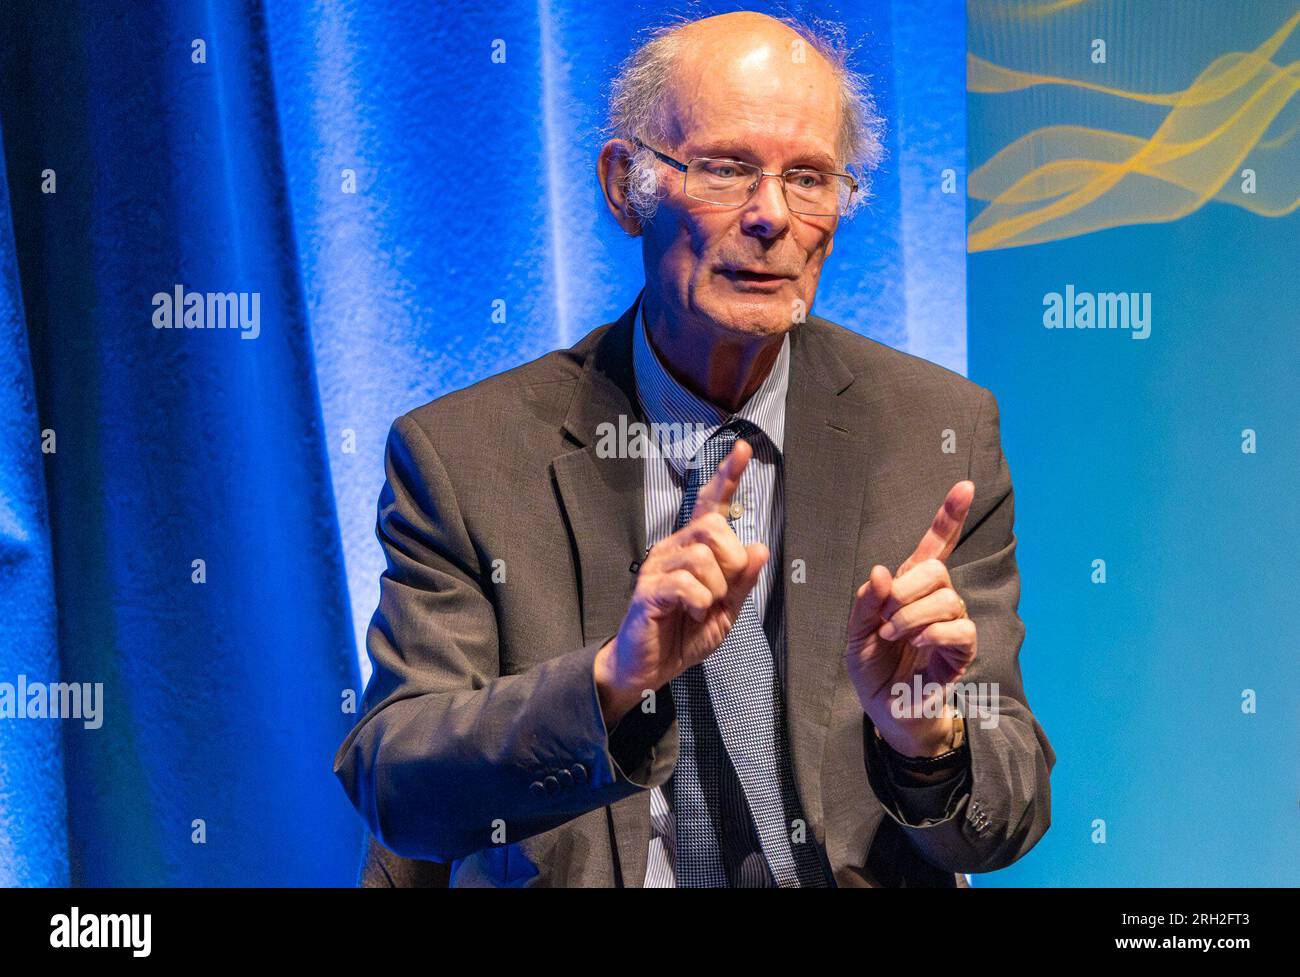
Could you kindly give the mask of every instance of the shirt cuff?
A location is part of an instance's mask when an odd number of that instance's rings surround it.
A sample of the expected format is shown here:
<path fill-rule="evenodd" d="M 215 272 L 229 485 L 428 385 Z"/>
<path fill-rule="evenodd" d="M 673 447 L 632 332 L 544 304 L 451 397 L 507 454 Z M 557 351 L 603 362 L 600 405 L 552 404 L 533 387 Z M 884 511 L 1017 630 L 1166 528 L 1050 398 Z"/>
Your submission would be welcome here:
<path fill-rule="evenodd" d="M 950 775 L 937 782 L 924 783 L 893 762 L 893 752 L 876 739 L 869 719 L 864 726 L 864 737 L 867 743 L 868 757 L 874 753 L 877 758 L 878 768 L 883 768 L 883 783 L 877 785 L 877 792 L 900 822 L 909 826 L 922 827 L 951 818 L 971 787 L 971 753 L 969 736 L 964 737 L 958 752 L 960 765 L 954 767 Z"/>
<path fill-rule="evenodd" d="M 970 769 L 969 762 L 964 766 L 957 769 L 949 778 L 927 785 L 914 785 L 902 779 L 907 775 L 889 766 L 889 778 L 895 794 L 899 811 L 907 822 L 915 826 L 922 826 L 926 823 L 945 820 L 953 814 L 962 796 L 969 791 Z"/>
<path fill-rule="evenodd" d="M 675 706 L 669 685 L 665 685 L 655 692 L 655 709 L 647 713 L 639 704 L 628 711 L 608 734 L 608 751 L 615 764 L 617 773 L 630 782 L 641 787 L 656 786 L 657 766 L 661 766 L 666 749 L 665 737 L 672 729 L 676 717 Z"/>

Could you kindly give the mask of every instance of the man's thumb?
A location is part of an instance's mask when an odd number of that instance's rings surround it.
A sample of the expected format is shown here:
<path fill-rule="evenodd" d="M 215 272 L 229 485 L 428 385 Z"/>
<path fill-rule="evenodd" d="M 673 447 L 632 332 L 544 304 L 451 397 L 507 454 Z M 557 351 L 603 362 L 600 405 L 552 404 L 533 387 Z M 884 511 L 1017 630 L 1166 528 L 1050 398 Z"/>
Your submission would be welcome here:
<path fill-rule="evenodd" d="M 751 543 L 746 548 L 748 563 L 732 582 L 728 595 L 728 604 L 734 619 L 737 617 L 746 599 L 756 584 L 764 566 L 770 557 L 770 552 L 767 546 L 761 543 Z"/>

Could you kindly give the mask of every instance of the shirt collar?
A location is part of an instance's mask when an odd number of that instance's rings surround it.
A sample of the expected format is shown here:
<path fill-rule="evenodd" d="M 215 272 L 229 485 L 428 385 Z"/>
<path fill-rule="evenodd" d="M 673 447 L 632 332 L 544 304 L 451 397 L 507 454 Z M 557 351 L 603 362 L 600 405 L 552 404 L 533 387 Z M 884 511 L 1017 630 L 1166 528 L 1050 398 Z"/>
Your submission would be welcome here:
<path fill-rule="evenodd" d="M 739 410 L 732 414 L 695 395 L 672 376 L 649 341 L 643 303 L 638 299 L 640 305 L 633 341 L 633 362 L 638 398 L 647 421 L 652 424 L 673 425 L 673 450 L 664 450 L 664 456 L 678 473 L 682 473 L 703 444 L 719 427 L 735 418 L 744 419 L 759 428 L 779 453 L 783 452 L 786 395 L 789 382 L 790 341 L 788 333 L 784 338 L 778 355 L 763 382 Z"/>

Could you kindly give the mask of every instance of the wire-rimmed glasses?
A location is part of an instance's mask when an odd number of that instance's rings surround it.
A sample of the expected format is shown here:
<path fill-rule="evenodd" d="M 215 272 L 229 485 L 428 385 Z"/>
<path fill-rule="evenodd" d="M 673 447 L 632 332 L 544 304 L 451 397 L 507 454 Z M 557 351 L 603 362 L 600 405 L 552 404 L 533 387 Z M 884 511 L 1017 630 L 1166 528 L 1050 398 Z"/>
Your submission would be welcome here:
<path fill-rule="evenodd" d="M 646 145 L 638 139 L 632 139 L 636 145 L 650 151 L 659 160 L 683 173 L 683 192 L 690 198 L 718 206 L 735 207 L 743 206 L 753 197 L 764 175 L 781 179 L 786 202 L 790 211 L 804 216 L 830 217 L 843 215 L 848 211 L 854 194 L 860 188 L 852 174 L 819 170 L 807 167 L 795 167 L 779 173 L 770 173 L 753 164 L 730 158 L 694 157 L 684 163 Z"/>

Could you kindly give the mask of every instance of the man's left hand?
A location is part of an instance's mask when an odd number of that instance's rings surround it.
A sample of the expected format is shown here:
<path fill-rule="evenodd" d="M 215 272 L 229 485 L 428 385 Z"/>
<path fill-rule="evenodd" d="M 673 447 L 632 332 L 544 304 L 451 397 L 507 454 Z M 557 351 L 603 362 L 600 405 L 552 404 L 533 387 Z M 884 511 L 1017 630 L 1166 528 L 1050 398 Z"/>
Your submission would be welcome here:
<path fill-rule="evenodd" d="M 946 562 L 957 543 L 974 498 L 974 483 L 962 480 L 951 488 L 919 545 L 894 574 L 877 564 L 857 592 L 850 620 L 846 665 L 860 702 L 882 737 L 895 751 L 908 756 L 936 756 L 949 750 L 953 739 L 956 711 L 946 704 L 944 687 L 962 677 L 977 654 L 976 624 L 966 614 L 965 603 L 952 586 Z M 915 677 L 919 675 L 925 699 L 920 703 L 912 701 Z M 895 693 L 898 684 L 906 685 L 907 692 Z"/>

